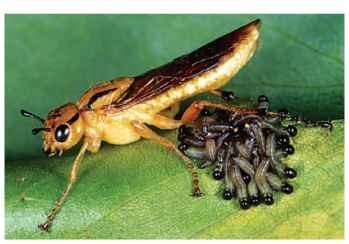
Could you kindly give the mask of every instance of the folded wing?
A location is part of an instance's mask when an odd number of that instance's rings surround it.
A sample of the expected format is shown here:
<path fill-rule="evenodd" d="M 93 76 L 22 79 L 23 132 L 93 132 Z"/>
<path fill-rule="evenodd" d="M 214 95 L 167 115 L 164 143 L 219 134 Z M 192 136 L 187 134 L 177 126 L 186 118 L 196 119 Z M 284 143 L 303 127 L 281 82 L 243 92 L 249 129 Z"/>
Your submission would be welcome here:
<path fill-rule="evenodd" d="M 225 56 L 233 52 L 235 47 L 241 43 L 244 39 L 248 38 L 249 33 L 260 26 L 260 20 L 256 20 L 209 43 L 190 53 L 177 58 L 170 62 L 157 68 L 151 70 L 141 75 L 134 78 L 134 82 L 130 86 L 123 97 L 113 104 L 113 108 L 118 108 L 122 109 L 145 101 L 172 88 L 180 85 L 203 73 L 208 71 L 220 65 Z"/>

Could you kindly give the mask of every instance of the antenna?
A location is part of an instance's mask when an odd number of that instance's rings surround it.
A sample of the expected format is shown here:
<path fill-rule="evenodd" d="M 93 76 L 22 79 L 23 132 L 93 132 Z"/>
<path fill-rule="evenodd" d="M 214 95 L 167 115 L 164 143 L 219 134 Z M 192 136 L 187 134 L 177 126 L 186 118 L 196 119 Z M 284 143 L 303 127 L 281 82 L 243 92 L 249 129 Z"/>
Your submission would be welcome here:
<path fill-rule="evenodd" d="M 27 111 L 23 109 L 21 109 L 20 112 L 22 116 L 27 117 L 33 118 L 38 120 L 42 123 L 46 122 L 45 121 L 44 119 L 39 116 Z"/>
<path fill-rule="evenodd" d="M 35 128 L 32 130 L 32 134 L 35 135 L 39 133 L 41 131 L 50 131 L 50 129 L 48 128 Z"/>

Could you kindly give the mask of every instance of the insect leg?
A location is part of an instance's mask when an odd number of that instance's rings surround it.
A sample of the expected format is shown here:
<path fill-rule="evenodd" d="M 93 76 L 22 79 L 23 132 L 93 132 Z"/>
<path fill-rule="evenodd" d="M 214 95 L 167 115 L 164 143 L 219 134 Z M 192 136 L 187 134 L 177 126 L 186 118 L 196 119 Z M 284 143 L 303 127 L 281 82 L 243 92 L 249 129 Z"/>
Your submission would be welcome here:
<path fill-rule="evenodd" d="M 201 111 L 206 107 L 210 108 L 214 108 L 234 112 L 236 112 L 243 115 L 254 114 L 258 114 L 259 112 L 258 110 L 254 109 L 242 108 L 231 106 L 227 106 L 223 104 L 217 103 L 212 102 L 204 100 L 200 100 L 193 102 L 185 111 L 182 116 L 181 120 L 184 124 L 188 124 L 196 120 L 199 116 Z"/>
<path fill-rule="evenodd" d="M 179 120 L 177 120 L 158 114 L 157 114 L 153 116 L 150 121 L 147 121 L 147 124 L 150 124 L 155 126 L 161 129 L 174 129 L 179 128 L 182 124 L 183 123 Z"/>
<path fill-rule="evenodd" d="M 83 159 L 84 154 L 88 146 L 88 142 L 84 142 L 84 143 L 81 148 L 79 153 L 75 159 L 71 170 L 70 175 L 67 186 L 66 187 L 58 201 L 57 201 L 55 206 L 47 217 L 46 221 L 43 223 L 38 225 L 38 226 L 41 230 L 48 231 L 49 227 L 51 226 L 54 219 L 59 212 L 62 207 L 64 202 L 68 195 L 76 179 L 80 164 Z"/>
<path fill-rule="evenodd" d="M 234 93 L 230 91 L 226 91 L 218 89 L 217 90 L 213 90 L 209 92 L 212 94 L 220 97 L 224 100 L 227 101 L 231 101 L 236 99 L 237 98 L 234 94 Z"/>
<path fill-rule="evenodd" d="M 178 113 L 180 109 L 180 103 L 176 103 L 170 107 L 169 108 L 164 110 L 159 113 L 160 114 L 169 118 L 175 118 L 175 117 Z"/>
<path fill-rule="evenodd" d="M 141 137 L 152 140 L 164 146 L 169 149 L 174 151 L 183 159 L 186 164 L 186 165 L 192 176 L 193 190 L 193 196 L 198 197 L 202 196 L 203 195 L 200 189 L 199 183 L 199 179 L 197 171 L 194 165 L 191 160 L 180 151 L 176 146 L 176 145 L 167 139 L 157 134 L 142 123 L 136 122 L 132 122 L 133 126 L 135 130 Z"/>

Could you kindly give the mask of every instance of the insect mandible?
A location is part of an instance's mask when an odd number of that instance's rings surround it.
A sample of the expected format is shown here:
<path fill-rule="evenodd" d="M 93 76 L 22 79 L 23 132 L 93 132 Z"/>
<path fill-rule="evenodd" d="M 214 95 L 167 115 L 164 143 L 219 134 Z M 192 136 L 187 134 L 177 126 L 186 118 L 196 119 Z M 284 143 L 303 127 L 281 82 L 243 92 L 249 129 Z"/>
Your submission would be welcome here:
<path fill-rule="evenodd" d="M 123 77 L 99 84 L 87 90 L 76 103 L 68 103 L 49 112 L 46 119 L 25 110 L 20 110 L 23 116 L 35 118 L 42 123 L 44 127 L 32 129 L 33 135 L 43 131 L 43 144 L 42 148 L 49 156 L 62 155 L 64 151 L 69 149 L 82 140 L 82 146 L 73 163 L 67 185 L 55 206 L 47 217 L 45 222 L 38 226 L 43 230 L 48 230 L 76 181 L 79 167 L 86 151 L 93 153 L 98 152 L 102 141 L 112 144 L 119 145 L 132 143 L 142 138 L 150 139 L 176 152 L 184 161 L 192 176 L 193 196 L 198 197 L 202 195 L 196 170 L 190 159 L 179 151 L 175 144 L 151 130 L 147 125 L 151 125 L 163 129 L 175 129 L 184 124 L 189 123 L 196 119 L 203 108 L 207 107 L 229 109 L 243 113 L 253 113 L 257 111 L 230 107 L 223 104 L 200 100 L 196 101 L 188 107 L 180 120 L 174 119 L 174 115 L 178 112 L 179 102 L 198 94 L 208 92 L 227 98 L 233 97 L 232 93 L 218 90 L 224 85 L 247 63 L 255 53 L 259 43 L 261 20 L 256 20 L 213 41 L 188 54 L 182 56 L 164 65 L 149 71 L 137 77 Z"/>

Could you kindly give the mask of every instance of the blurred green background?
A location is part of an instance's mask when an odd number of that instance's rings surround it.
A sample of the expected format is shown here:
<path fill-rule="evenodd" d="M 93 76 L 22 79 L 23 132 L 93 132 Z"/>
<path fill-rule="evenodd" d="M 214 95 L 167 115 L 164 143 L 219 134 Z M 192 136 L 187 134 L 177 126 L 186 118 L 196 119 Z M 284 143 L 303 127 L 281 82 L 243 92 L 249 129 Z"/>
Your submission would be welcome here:
<path fill-rule="evenodd" d="M 261 18 L 263 22 L 260 48 L 254 58 L 227 86 L 226 90 L 233 90 L 238 96 L 254 99 L 261 94 L 269 96 L 274 110 L 285 106 L 292 112 L 303 114 L 312 119 L 344 119 L 344 15 L 338 15 L 6 15 L 5 20 L 5 146 L 6 160 L 34 157 L 44 157 L 41 152 L 41 138 L 32 136 L 31 129 L 40 126 L 36 121 L 20 117 L 19 110 L 24 108 L 44 116 L 51 109 L 69 101 L 76 101 L 86 89 L 99 81 L 127 75 L 137 75 L 190 51 L 256 18 Z"/>

